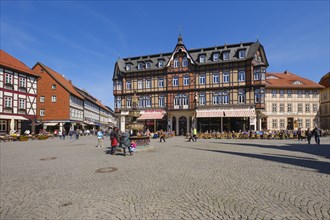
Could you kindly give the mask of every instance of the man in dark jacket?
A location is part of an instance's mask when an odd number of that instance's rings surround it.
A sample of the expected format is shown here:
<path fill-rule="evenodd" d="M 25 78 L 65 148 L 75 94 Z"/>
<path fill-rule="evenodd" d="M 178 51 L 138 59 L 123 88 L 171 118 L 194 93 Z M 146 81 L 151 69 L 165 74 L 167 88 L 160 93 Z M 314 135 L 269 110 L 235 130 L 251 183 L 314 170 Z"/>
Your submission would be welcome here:
<path fill-rule="evenodd" d="M 121 136 L 120 146 L 123 148 L 124 152 L 124 156 L 126 156 L 126 148 L 128 148 L 130 155 L 132 155 L 131 146 L 130 135 L 128 131 L 126 131 L 122 133 Z"/>

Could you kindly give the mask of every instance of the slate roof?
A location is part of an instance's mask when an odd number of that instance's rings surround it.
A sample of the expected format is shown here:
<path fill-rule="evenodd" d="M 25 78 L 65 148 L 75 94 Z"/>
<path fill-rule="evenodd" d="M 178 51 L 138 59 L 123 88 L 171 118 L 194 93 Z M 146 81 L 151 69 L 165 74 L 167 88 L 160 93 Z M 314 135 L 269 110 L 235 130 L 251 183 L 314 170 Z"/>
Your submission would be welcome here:
<path fill-rule="evenodd" d="M 101 101 L 94 97 L 85 90 L 83 89 L 77 88 L 79 87 L 74 86 L 74 87 L 77 91 L 80 94 L 86 99 L 95 104 L 101 108 L 106 111 L 108 111 L 110 110 L 106 108 L 101 102 Z"/>
<path fill-rule="evenodd" d="M 62 75 L 53 70 L 47 66 L 39 62 L 34 66 L 40 65 L 47 73 L 53 77 L 55 81 L 56 81 L 65 89 L 71 94 L 83 100 L 84 100 L 84 97 L 79 94 L 75 89 L 73 84 Z"/>
<path fill-rule="evenodd" d="M 18 70 L 16 71 L 21 72 L 38 77 L 38 75 L 34 72 L 27 66 L 25 64 L 9 54 L 2 50 L 0 50 L 0 65 L 8 68 L 14 70 Z"/>
<path fill-rule="evenodd" d="M 260 47 L 263 49 L 262 45 L 258 42 L 250 42 L 235 44 L 196 49 L 187 50 L 194 62 L 198 65 L 205 65 L 221 63 L 227 63 L 247 60 L 253 58 Z M 164 53 L 151 55 L 140 56 L 134 57 L 129 57 L 117 60 L 117 64 L 120 72 L 125 73 L 136 72 L 140 72 L 154 70 L 161 70 L 165 69 L 167 64 L 171 58 L 173 51 L 168 53 Z M 144 68 L 138 71 L 138 63 L 145 63 L 146 61 L 150 61 L 152 66 L 148 69 Z M 241 59 L 238 56 L 238 50 L 245 50 L 245 58 Z M 224 51 L 229 51 L 229 60 L 223 60 L 222 55 Z M 199 54 L 204 54 L 206 55 L 204 64 L 199 62 Z M 213 61 L 213 53 L 219 53 L 219 61 Z M 158 60 L 160 59 L 164 60 L 164 64 L 162 68 L 158 68 Z M 184 46 L 181 36 L 179 36 L 177 46 L 182 45 Z M 131 70 L 127 71 L 125 68 L 127 63 L 131 63 Z M 269 66 L 266 58 L 265 65 Z M 115 72 L 113 79 L 117 78 L 116 74 Z"/>
<path fill-rule="evenodd" d="M 279 88 L 300 89 L 320 89 L 324 88 L 323 86 L 317 83 L 305 78 L 299 76 L 292 73 L 288 71 L 284 71 L 283 73 L 273 73 L 267 72 L 266 75 L 266 88 Z"/>

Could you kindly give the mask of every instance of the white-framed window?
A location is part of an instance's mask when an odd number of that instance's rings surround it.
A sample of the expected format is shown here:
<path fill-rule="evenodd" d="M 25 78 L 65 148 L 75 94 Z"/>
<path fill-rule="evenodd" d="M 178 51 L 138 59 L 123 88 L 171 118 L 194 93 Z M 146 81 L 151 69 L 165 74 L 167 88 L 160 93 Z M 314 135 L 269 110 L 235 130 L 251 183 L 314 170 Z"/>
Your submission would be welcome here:
<path fill-rule="evenodd" d="M 22 77 L 20 77 L 19 80 L 19 87 L 24 88 L 26 88 L 26 78 Z"/>
<path fill-rule="evenodd" d="M 151 88 L 151 79 L 146 79 L 146 88 Z"/>
<path fill-rule="evenodd" d="M 312 91 L 313 97 L 313 98 L 317 98 L 318 96 L 318 91 L 314 90 Z"/>
<path fill-rule="evenodd" d="M 142 80 L 138 80 L 138 89 L 142 89 L 143 87 L 143 81 Z"/>
<path fill-rule="evenodd" d="M 272 90 L 272 97 L 275 98 L 277 97 L 277 90 Z"/>
<path fill-rule="evenodd" d="M 214 73 L 213 76 L 213 83 L 215 84 L 219 83 L 219 74 L 218 73 Z"/>
<path fill-rule="evenodd" d="M 287 90 L 287 97 L 290 98 L 292 97 L 292 90 Z"/>
<path fill-rule="evenodd" d="M 45 116 L 45 109 L 40 109 L 40 116 Z"/>
<path fill-rule="evenodd" d="M 278 104 L 274 103 L 272 105 L 272 112 L 277 112 L 277 105 Z"/>
<path fill-rule="evenodd" d="M 188 67 L 188 61 L 187 57 L 184 57 L 182 61 L 182 66 L 184 67 Z"/>
<path fill-rule="evenodd" d="M 5 103 L 5 108 L 12 108 L 12 97 L 7 97 L 9 96 L 5 97 L 5 102 L 4 105 Z"/>
<path fill-rule="evenodd" d="M 229 92 L 227 91 L 225 91 L 221 94 L 223 94 L 223 104 L 229 104 L 229 100 L 230 102 L 229 97 Z"/>
<path fill-rule="evenodd" d="M 306 128 L 310 128 L 311 124 L 311 120 L 309 119 L 307 119 L 305 120 Z"/>
<path fill-rule="evenodd" d="M 126 64 L 126 71 L 130 71 L 131 69 L 131 64 Z"/>
<path fill-rule="evenodd" d="M 244 104 L 246 102 L 246 98 L 245 91 L 244 89 L 239 89 L 238 92 L 238 103 L 240 104 Z"/>
<path fill-rule="evenodd" d="M 178 86 L 179 82 L 178 84 L 178 76 L 174 76 L 173 79 L 172 85 L 174 86 Z"/>
<path fill-rule="evenodd" d="M 200 55 L 199 56 L 199 62 L 201 63 L 205 63 L 205 56 L 206 55 L 202 54 Z"/>
<path fill-rule="evenodd" d="M 54 90 L 56 89 L 56 84 L 52 84 L 52 88 L 51 86 L 52 90 Z"/>
<path fill-rule="evenodd" d="M 126 106 L 127 108 L 131 108 L 132 106 L 132 101 L 131 97 L 127 97 L 126 102 Z"/>
<path fill-rule="evenodd" d="M 178 94 L 180 95 L 175 95 L 174 100 L 174 106 L 187 106 L 189 104 L 188 100 L 188 96 L 185 94 Z"/>
<path fill-rule="evenodd" d="M 259 69 L 255 69 L 254 72 L 254 80 L 260 80 L 261 79 L 260 74 L 260 69 L 258 68 Z"/>
<path fill-rule="evenodd" d="M 280 92 L 280 98 L 284 98 L 284 90 L 282 89 L 278 92 Z"/>
<path fill-rule="evenodd" d="M 5 83 L 8 84 L 13 84 L 13 75 L 9 73 L 5 73 Z"/>
<path fill-rule="evenodd" d="M 117 81 L 117 82 L 116 86 L 117 90 L 121 90 L 122 86 L 122 82 L 121 81 Z"/>
<path fill-rule="evenodd" d="M 284 119 L 280 119 L 280 128 L 283 128 L 281 129 L 285 128 L 285 120 Z"/>
<path fill-rule="evenodd" d="M 164 63 L 163 60 L 159 60 L 158 63 L 158 67 L 161 68 L 162 68 Z"/>
<path fill-rule="evenodd" d="M 303 127 L 303 120 L 302 119 L 298 119 L 298 127 L 301 128 Z"/>
<path fill-rule="evenodd" d="M 164 86 L 164 79 L 163 78 L 159 78 L 158 81 L 158 87 L 163 88 Z"/>
<path fill-rule="evenodd" d="M 205 105 L 206 104 L 206 100 L 205 93 L 200 93 L 199 96 L 199 105 Z"/>
<path fill-rule="evenodd" d="M 139 100 L 138 103 L 139 107 L 143 108 L 147 107 L 151 107 L 151 98 L 148 96 L 142 96 L 138 98 L 140 99 Z"/>
<path fill-rule="evenodd" d="M 19 99 L 19 109 L 26 109 L 26 100 L 24 99 Z"/>
<path fill-rule="evenodd" d="M 282 102 L 280 105 L 280 112 L 282 112 L 283 114 L 285 107 L 283 103 Z"/>
<path fill-rule="evenodd" d="M 199 84 L 202 85 L 206 83 L 205 74 L 201 74 L 199 77 Z"/>
<path fill-rule="evenodd" d="M 243 82 L 241 81 L 245 81 L 245 71 L 239 71 L 238 74 L 238 81 Z"/>
<path fill-rule="evenodd" d="M 261 89 L 256 89 L 255 92 L 255 103 L 264 103 L 265 96 L 265 92 L 264 88 L 259 88 Z"/>
<path fill-rule="evenodd" d="M 229 61 L 229 51 L 225 51 L 224 53 L 223 51 L 223 60 L 227 61 L 228 59 Z"/>
<path fill-rule="evenodd" d="M 298 98 L 302 98 L 303 94 L 303 90 L 297 90 L 297 96 Z"/>
<path fill-rule="evenodd" d="M 310 104 L 305 104 L 305 112 L 309 113 L 310 111 Z"/>
<path fill-rule="evenodd" d="M 174 68 L 178 68 L 179 66 L 179 60 L 180 59 L 176 58 L 174 60 Z"/>
<path fill-rule="evenodd" d="M 298 112 L 301 112 L 299 113 L 303 112 L 303 107 L 301 103 L 299 103 L 298 106 Z"/>
<path fill-rule="evenodd" d="M 317 104 L 313 104 L 313 111 L 315 114 L 318 110 L 318 105 Z"/>
<path fill-rule="evenodd" d="M 213 61 L 219 61 L 219 53 L 213 53 Z"/>
<path fill-rule="evenodd" d="M 7 131 L 7 121 L 5 120 L 0 120 L 0 131 Z"/>
<path fill-rule="evenodd" d="M 126 90 L 131 90 L 132 88 L 132 86 L 131 81 L 126 81 Z"/>
<path fill-rule="evenodd" d="M 220 92 L 214 92 L 212 98 L 212 103 L 213 105 L 217 105 L 222 104 L 222 93 Z"/>
<path fill-rule="evenodd" d="M 41 104 L 43 102 L 45 102 L 45 96 L 40 96 L 40 100 Z"/>
<path fill-rule="evenodd" d="M 229 72 L 224 72 L 223 75 L 223 83 L 228 83 L 230 81 Z"/>
<path fill-rule="evenodd" d="M 190 81 L 189 83 L 189 77 L 190 76 L 186 75 L 183 77 L 183 85 L 185 86 L 189 85 Z"/>
<path fill-rule="evenodd" d="M 51 99 L 51 102 L 56 102 L 56 98 L 57 98 L 54 94 Z"/>
<path fill-rule="evenodd" d="M 116 97 L 115 100 L 115 108 L 121 108 L 121 98 L 120 97 Z"/>
<path fill-rule="evenodd" d="M 245 50 L 239 50 L 239 59 L 241 59 L 245 58 Z"/>
<path fill-rule="evenodd" d="M 150 69 L 151 65 L 151 62 L 146 62 L 146 69 Z"/>
<path fill-rule="evenodd" d="M 164 97 L 162 94 L 161 96 L 159 96 L 158 102 L 160 103 L 158 103 L 159 107 L 164 107 Z"/>
<path fill-rule="evenodd" d="M 139 70 L 143 69 L 143 64 L 144 63 L 140 62 L 138 64 L 138 70 Z"/>
<path fill-rule="evenodd" d="M 277 128 L 277 119 L 273 119 L 272 122 L 272 128 L 274 128 L 272 129 Z"/>
<path fill-rule="evenodd" d="M 289 103 L 287 105 L 287 112 L 292 112 L 292 105 L 293 104 Z"/>
<path fill-rule="evenodd" d="M 308 98 L 310 97 L 310 92 L 311 91 L 307 90 L 305 92 L 305 97 Z"/>

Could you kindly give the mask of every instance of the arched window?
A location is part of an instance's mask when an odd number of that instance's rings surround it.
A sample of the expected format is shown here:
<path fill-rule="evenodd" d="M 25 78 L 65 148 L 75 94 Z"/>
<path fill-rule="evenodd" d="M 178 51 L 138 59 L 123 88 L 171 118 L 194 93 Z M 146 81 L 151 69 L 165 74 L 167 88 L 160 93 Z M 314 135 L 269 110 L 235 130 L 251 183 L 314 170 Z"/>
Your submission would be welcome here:
<path fill-rule="evenodd" d="M 177 94 L 179 95 L 175 95 L 174 100 L 174 106 L 177 107 L 182 106 L 186 106 L 190 103 L 188 101 L 188 96 L 185 94 Z"/>
<path fill-rule="evenodd" d="M 127 97 L 126 102 L 126 106 L 127 108 L 131 108 L 132 106 L 132 101 L 131 97 Z"/>
<path fill-rule="evenodd" d="M 222 104 L 222 92 L 214 92 L 212 98 L 212 103 L 213 105 L 217 105 Z"/>
<path fill-rule="evenodd" d="M 246 100 L 245 91 L 244 89 L 239 89 L 238 92 L 238 103 L 241 104 L 245 103 Z"/>
<path fill-rule="evenodd" d="M 264 88 L 259 88 L 261 89 L 256 89 L 255 92 L 255 103 L 264 103 L 265 96 L 265 92 Z"/>
<path fill-rule="evenodd" d="M 206 103 L 206 98 L 205 93 L 200 93 L 199 96 L 199 105 L 205 105 Z"/>

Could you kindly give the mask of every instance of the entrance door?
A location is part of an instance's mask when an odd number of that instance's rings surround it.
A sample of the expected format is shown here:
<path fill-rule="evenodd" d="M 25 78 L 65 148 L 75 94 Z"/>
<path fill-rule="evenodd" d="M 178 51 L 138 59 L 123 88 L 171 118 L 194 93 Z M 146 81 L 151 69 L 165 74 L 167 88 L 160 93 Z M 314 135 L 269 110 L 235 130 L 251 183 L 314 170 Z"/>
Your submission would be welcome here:
<path fill-rule="evenodd" d="M 179 135 L 186 135 L 187 131 L 187 118 L 185 117 L 180 117 L 179 120 Z"/>
<path fill-rule="evenodd" d="M 293 130 L 293 124 L 294 126 L 293 122 L 294 124 L 294 119 L 292 118 L 287 118 L 287 129 L 289 130 Z"/>

